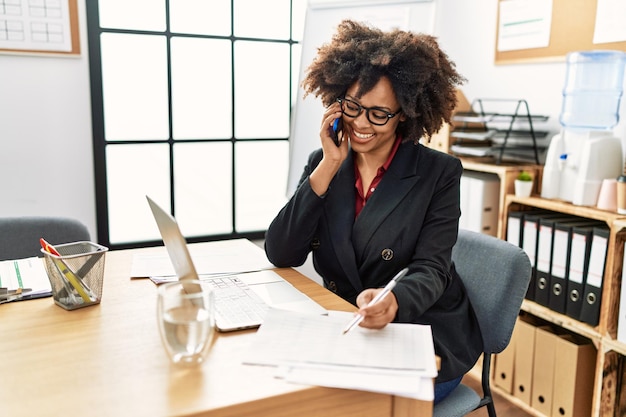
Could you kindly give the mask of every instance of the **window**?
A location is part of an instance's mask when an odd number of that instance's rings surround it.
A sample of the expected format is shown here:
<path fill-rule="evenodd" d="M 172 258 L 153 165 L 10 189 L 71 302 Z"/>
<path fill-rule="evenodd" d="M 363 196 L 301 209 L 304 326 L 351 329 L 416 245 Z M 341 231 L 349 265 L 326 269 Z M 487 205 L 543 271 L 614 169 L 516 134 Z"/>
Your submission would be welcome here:
<path fill-rule="evenodd" d="M 174 214 L 184 235 L 191 241 L 219 239 L 233 237 L 260 237 L 285 201 L 291 110 L 295 101 L 306 0 L 108 0 L 87 2 L 89 48 L 91 79 L 94 151 L 99 239 L 112 248 L 140 246 L 161 240 L 145 198 L 149 196 Z"/>

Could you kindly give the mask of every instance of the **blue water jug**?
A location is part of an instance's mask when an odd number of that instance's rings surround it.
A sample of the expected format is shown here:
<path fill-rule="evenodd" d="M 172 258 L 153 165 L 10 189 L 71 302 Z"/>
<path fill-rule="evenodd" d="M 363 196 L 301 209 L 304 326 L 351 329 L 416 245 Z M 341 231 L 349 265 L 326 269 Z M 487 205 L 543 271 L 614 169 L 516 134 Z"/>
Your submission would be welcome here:
<path fill-rule="evenodd" d="M 623 88 L 624 67 L 626 62 L 626 53 L 620 51 L 602 50 L 588 51 L 572 52 L 567 55 L 567 68 L 565 84 L 563 91 L 563 100 L 560 121 L 561 125 L 567 128 L 602 130 L 611 129 L 619 122 L 619 109 Z"/>

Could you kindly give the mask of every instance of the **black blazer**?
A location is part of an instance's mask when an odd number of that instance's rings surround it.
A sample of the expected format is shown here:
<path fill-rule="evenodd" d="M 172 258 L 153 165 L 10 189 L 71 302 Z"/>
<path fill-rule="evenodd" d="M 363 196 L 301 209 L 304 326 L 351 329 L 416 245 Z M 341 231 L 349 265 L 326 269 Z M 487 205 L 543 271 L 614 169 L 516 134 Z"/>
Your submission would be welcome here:
<path fill-rule="evenodd" d="M 353 153 L 345 160 L 324 197 L 316 196 L 307 179 L 322 158 L 321 148 L 311 154 L 296 191 L 271 224 L 266 233 L 265 248 L 269 260 L 278 267 L 302 266 L 311 250 L 315 269 L 323 279 L 324 286 L 355 305 L 358 293 L 367 288 L 383 287 L 402 267 L 408 266 L 410 271 L 393 290 L 400 307 L 395 321 L 431 325 L 436 352 L 442 360 L 437 382 L 443 382 L 463 375 L 474 365 L 482 350 L 480 330 L 463 285 L 451 261 L 451 250 L 456 241 L 460 211 L 460 180 L 463 170 L 459 159 L 411 142 L 402 144 L 381 181 L 355 221 L 355 181 Z"/>

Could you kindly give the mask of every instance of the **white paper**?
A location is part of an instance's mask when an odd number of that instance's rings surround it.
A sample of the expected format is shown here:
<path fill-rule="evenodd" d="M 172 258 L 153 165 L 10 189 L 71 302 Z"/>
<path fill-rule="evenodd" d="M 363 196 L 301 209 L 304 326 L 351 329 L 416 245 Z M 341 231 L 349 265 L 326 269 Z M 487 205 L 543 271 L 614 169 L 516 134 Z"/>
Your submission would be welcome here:
<path fill-rule="evenodd" d="M 308 366 L 300 364 L 296 366 L 279 368 L 277 376 L 291 383 L 322 386 L 347 389 L 353 389 L 394 395 L 426 401 L 432 401 L 434 397 L 434 385 L 431 377 L 422 377 L 413 373 L 402 374 L 401 372 L 386 373 L 382 372 L 369 372 L 365 370 L 356 370 L 349 372 L 330 366 Z"/>
<path fill-rule="evenodd" d="M 44 266 L 43 258 L 33 257 L 23 259 L 0 261 L 0 287 L 6 288 L 10 291 L 20 288 L 29 288 L 32 290 L 24 295 L 34 295 L 51 294 L 51 285 Z"/>
<path fill-rule="evenodd" d="M 189 250 L 197 272 L 201 275 L 212 275 L 248 272 L 274 268 L 267 258 L 263 250 L 253 243 L 246 239 L 235 239 L 223 241 L 211 242 L 198 246 L 190 245 Z M 168 281 L 168 277 L 172 279 L 175 278 L 174 268 L 164 246 L 159 253 L 139 254 L 134 254 L 131 270 L 131 278 L 141 278 L 154 277 L 158 280 Z"/>
<path fill-rule="evenodd" d="M 425 400 L 432 400 L 432 380 L 437 374 L 431 327 L 424 325 L 392 323 L 379 331 L 356 327 L 345 335 L 342 331 L 353 315 L 349 313 L 331 312 L 328 316 L 293 312 L 275 309 L 269 311 L 244 359 L 245 364 L 276 366 L 280 376 L 291 382 L 387 393 Z"/>
<path fill-rule="evenodd" d="M 622 0 L 598 0 L 597 4 L 593 43 L 598 44 L 612 42 L 621 42 L 626 41 L 626 1 Z"/>
<path fill-rule="evenodd" d="M 497 47 L 498 51 L 504 51 L 539 48 L 548 46 L 550 41 L 550 35 L 552 15 L 552 0 L 507 0 L 499 2 L 499 22 Z"/>

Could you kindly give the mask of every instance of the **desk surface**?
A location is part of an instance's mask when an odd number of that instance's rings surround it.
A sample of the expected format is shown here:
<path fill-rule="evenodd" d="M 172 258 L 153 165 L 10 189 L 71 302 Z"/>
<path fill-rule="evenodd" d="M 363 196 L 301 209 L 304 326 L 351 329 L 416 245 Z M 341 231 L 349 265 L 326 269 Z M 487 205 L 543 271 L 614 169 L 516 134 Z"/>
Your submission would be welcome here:
<path fill-rule="evenodd" d="M 344 416 L 428 416 L 432 414 L 432 406 L 430 402 L 359 391 L 290 384 L 273 377 L 273 370 L 265 367 L 241 365 L 241 359 L 254 334 L 253 330 L 218 335 L 205 363 L 197 369 L 181 369 L 170 365 L 160 341 L 156 319 L 156 286 L 149 280 L 133 280 L 129 279 L 133 253 L 158 249 L 140 249 L 107 252 L 102 304 L 67 312 L 48 298 L 0 305 L 0 356 L 2 364 L 0 383 L 0 405 L 3 416 L 52 416 L 78 414 L 93 416 L 269 416 L 339 415 Z M 292 269 L 277 269 L 278 273 L 327 309 L 353 311 L 353 306 Z"/>

